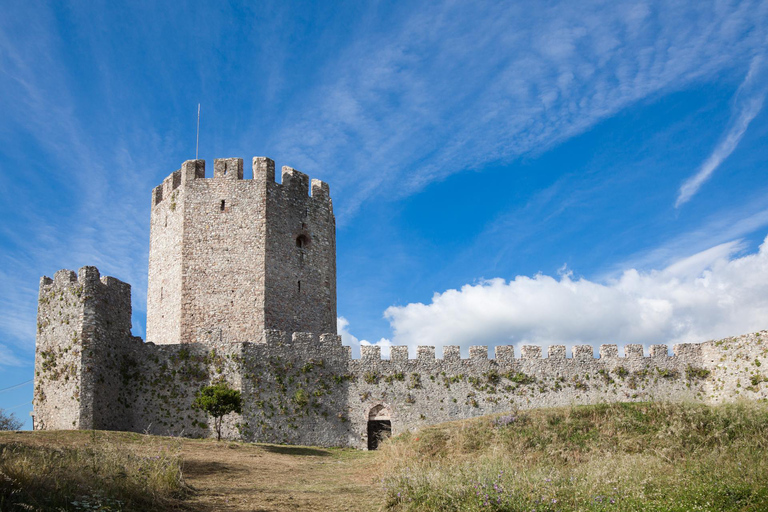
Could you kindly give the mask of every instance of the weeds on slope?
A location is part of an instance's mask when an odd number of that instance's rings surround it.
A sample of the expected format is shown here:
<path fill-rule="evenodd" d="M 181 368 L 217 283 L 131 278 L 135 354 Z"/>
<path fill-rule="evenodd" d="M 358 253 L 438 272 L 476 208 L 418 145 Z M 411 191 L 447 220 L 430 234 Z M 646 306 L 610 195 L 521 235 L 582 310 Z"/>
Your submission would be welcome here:
<path fill-rule="evenodd" d="M 768 406 L 764 404 L 733 404 L 714 407 L 690 404 L 643 403 L 602 405 L 530 411 L 437 426 L 391 439 L 382 446 L 380 461 L 389 510 L 452 511 L 641 511 L 768 511 Z"/>
<path fill-rule="evenodd" d="M 177 450 L 167 449 L 167 443 L 161 444 L 147 438 L 137 447 L 117 444 L 113 441 L 100 439 L 95 431 L 86 445 L 61 448 L 24 444 L 16 442 L 0 443 L 0 510 L 6 511 L 74 511 L 78 510 L 119 511 L 136 511 L 155 510 L 189 492 L 182 475 L 181 461 Z"/>

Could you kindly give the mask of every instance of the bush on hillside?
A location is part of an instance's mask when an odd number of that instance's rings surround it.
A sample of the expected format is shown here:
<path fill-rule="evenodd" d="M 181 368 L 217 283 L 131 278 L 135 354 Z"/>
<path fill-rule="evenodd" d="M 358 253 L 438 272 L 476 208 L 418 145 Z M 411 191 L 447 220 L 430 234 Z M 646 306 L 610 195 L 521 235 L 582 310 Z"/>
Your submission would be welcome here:
<path fill-rule="evenodd" d="M 8 414 L 2 409 L 0 409 L 0 431 L 20 430 L 23 426 L 23 422 L 16 417 L 13 413 Z"/>

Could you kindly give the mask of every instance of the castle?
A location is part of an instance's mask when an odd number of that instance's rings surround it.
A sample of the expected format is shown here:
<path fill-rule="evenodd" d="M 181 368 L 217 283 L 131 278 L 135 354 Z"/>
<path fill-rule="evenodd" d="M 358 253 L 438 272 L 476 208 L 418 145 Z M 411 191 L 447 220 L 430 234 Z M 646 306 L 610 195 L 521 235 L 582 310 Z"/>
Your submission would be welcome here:
<path fill-rule="evenodd" d="M 590 345 L 576 346 L 568 358 L 565 346 L 550 346 L 544 358 L 540 346 L 523 346 L 517 358 L 513 346 L 497 346 L 491 359 L 485 346 L 470 347 L 469 358 L 462 358 L 458 346 L 445 346 L 439 359 L 433 347 L 423 345 L 411 359 L 407 347 L 392 347 L 390 359 L 382 359 L 377 346 L 362 346 L 360 359 L 355 359 L 336 333 L 335 221 L 328 185 L 286 166 L 282 168 L 281 184 L 276 182 L 274 161 L 258 157 L 253 159 L 253 177 L 245 179 L 242 159 L 215 159 L 213 177 L 206 178 L 204 160 L 187 161 L 152 191 L 146 342 L 132 335 L 130 286 L 112 277 L 101 277 L 96 267 L 60 271 L 40 281 L 36 347 L 33 423 L 35 429 L 104 429 L 199 437 L 212 435 L 208 416 L 192 407 L 196 392 L 204 385 L 224 380 L 243 394 L 242 414 L 225 416 L 224 436 L 245 441 L 374 448 L 382 436 L 436 423 L 523 408 L 621 401 L 688 400 L 714 403 L 742 398 L 768 399 L 768 331 L 698 344 L 675 345 L 671 356 L 666 345 L 652 345 L 647 355 L 642 345 L 625 345 L 622 357 L 616 345 L 601 345 L 597 359 Z"/>

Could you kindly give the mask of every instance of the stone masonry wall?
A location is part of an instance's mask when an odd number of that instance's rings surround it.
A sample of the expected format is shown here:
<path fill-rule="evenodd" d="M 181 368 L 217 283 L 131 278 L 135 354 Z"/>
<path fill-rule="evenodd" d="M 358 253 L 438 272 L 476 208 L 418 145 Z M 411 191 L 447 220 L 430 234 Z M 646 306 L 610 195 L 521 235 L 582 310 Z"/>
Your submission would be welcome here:
<path fill-rule="evenodd" d="M 260 343 L 248 344 L 244 349 L 242 391 L 245 404 L 241 421 L 243 439 L 248 441 L 329 446 L 354 446 L 355 440 L 351 433 L 347 407 L 350 386 L 354 376 L 348 373 L 350 349 L 341 345 L 341 338 L 334 334 L 317 335 L 306 333 L 288 333 L 280 331 L 266 331 Z"/>
<path fill-rule="evenodd" d="M 199 160 L 186 162 L 153 191 L 151 220 L 147 318 L 147 340 L 159 344 L 190 343 L 217 330 L 228 341 L 247 342 L 256 338 L 266 329 L 322 332 L 336 329 L 335 224 L 327 183 L 312 179 L 312 195 L 308 195 L 309 177 L 285 166 L 281 184 L 275 183 L 274 161 L 258 156 L 253 161 L 253 179 L 244 179 L 242 158 L 215 159 L 213 178 L 205 178 L 205 161 Z"/>
<path fill-rule="evenodd" d="M 35 412 L 33 425 L 34 429 L 70 429 L 87 428 L 80 401 L 82 370 L 82 354 L 83 350 L 82 335 L 84 306 L 82 299 L 82 286 L 74 272 L 62 270 L 56 273 L 53 280 L 47 277 L 41 277 L 38 304 L 35 364 L 34 406 Z"/>
<path fill-rule="evenodd" d="M 181 338 L 181 321 L 183 270 L 182 250 L 183 246 L 184 218 L 183 210 L 186 203 L 186 182 L 205 177 L 204 161 L 184 162 L 181 169 L 168 176 L 163 183 L 153 190 L 152 195 L 150 225 L 150 242 L 147 305 L 147 339 L 156 343 L 178 343 Z"/>
<path fill-rule="evenodd" d="M 576 346 L 571 357 L 567 359 L 565 346 L 550 346 L 546 358 L 542 357 L 540 346 L 523 347 L 521 358 L 515 358 L 512 346 L 495 346 L 495 358 L 489 360 L 487 346 L 470 347 L 470 359 L 460 359 L 458 347 L 444 347 L 443 359 L 436 359 L 434 347 L 419 347 L 417 359 L 408 359 L 407 347 L 393 347 L 391 360 L 381 360 L 378 347 L 362 347 L 362 359 L 350 361 L 350 372 L 356 376 L 350 389 L 349 407 L 352 426 L 359 439 L 358 446 L 364 446 L 367 422 L 371 411 L 381 405 L 390 416 L 394 435 L 423 426 L 448 421 L 529 408 L 593 404 L 602 402 L 665 400 L 677 401 L 702 399 L 704 393 L 701 361 L 697 350 L 682 345 L 675 348 L 685 352 L 684 356 L 668 356 L 666 345 L 652 346 L 650 356 L 644 357 L 642 345 L 627 345 L 624 357 L 619 357 L 617 345 L 603 345 L 600 350 L 600 358 L 594 358 L 592 346 Z"/>
<path fill-rule="evenodd" d="M 233 440 L 366 448 L 369 419 L 390 420 L 394 434 L 435 423 L 525 408 L 647 400 L 719 402 L 741 399 L 768 400 L 768 331 L 716 341 L 675 346 L 671 357 L 666 345 L 654 345 L 647 356 L 640 345 L 627 345 L 621 358 L 616 345 L 602 345 L 597 359 L 591 346 L 577 346 L 567 358 L 565 346 L 550 346 L 544 358 L 540 347 L 523 347 L 518 358 L 512 346 L 497 346 L 491 359 L 487 347 L 471 347 L 469 359 L 461 359 L 458 347 L 445 347 L 439 359 L 433 347 L 418 347 L 415 359 L 409 358 L 407 347 L 392 347 L 391 359 L 381 359 L 378 347 L 362 347 L 362 358 L 353 359 L 337 334 L 309 334 L 336 331 L 335 221 L 328 185 L 288 167 L 282 168 L 281 184 L 275 182 L 275 162 L 259 156 L 252 161 L 253 179 L 244 178 L 242 159 L 215 159 L 212 178 L 206 178 L 204 160 L 187 161 L 152 192 L 146 343 L 131 334 L 130 285 L 110 277 L 101 277 L 96 267 L 57 271 L 53 280 L 43 276 L 40 283 L 35 367 L 34 429 L 108 429 L 194 437 L 213 435 L 209 417 L 192 407 L 197 392 L 205 385 L 222 381 L 243 392 L 243 414 L 225 417 L 224 436 Z"/>
<path fill-rule="evenodd" d="M 68 270 L 58 271 L 53 280 L 43 276 L 40 282 L 36 355 L 34 406 L 35 410 L 35 428 L 61 429 L 66 428 L 92 428 L 95 424 L 110 428 L 124 425 L 124 418 L 118 418 L 112 422 L 104 422 L 103 416 L 111 407 L 117 396 L 114 376 L 104 371 L 102 356 L 130 335 L 131 319 L 130 286 L 110 277 L 101 278 L 96 267 L 82 267 L 77 274 Z"/>
<path fill-rule="evenodd" d="M 676 345 L 670 357 L 666 345 L 654 345 L 646 355 L 641 345 L 627 345 L 621 358 L 616 345 L 602 345 L 596 359 L 591 346 L 576 346 L 568 358 L 564 346 L 551 346 L 543 358 L 540 346 L 523 347 L 518 358 L 512 346 L 495 346 L 494 358 L 489 358 L 487 347 L 471 347 L 469 358 L 461 359 L 458 347 L 445 347 L 441 358 L 436 358 L 434 347 L 419 347 L 415 359 L 408 358 L 407 347 L 392 347 L 391 359 L 381 359 L 378 347 L 362 347 L 362 357 L 354 360 L 338 336 L 268 330 L 246 343 L 229 340 L 221 329 L 202 333 L 195 343 L 156 345 L 130 335 L 130 287 L 116 279 L 100 276 L 94 267 L 82 267 L 77 276 L 71 271 L 58 271 L 54 279 L 41 279 L 36 358 L 34 424 L 36 429 L 96 428 L 199 437 L 213 435 L 209 418 L 191 406 L 199 388 L 223 380 L 243 393 L 243 414 L 225 417 L 224 437 L 248 441 L 366 448 L 367 422 L 372 413 L 391 419 L 393 434 L 440 422 L 528 408 L 630 401 L 666 400 L 717 403 L 739 399 L 768 400 L 768 331 L 703 343 Z"/>
<path fill-rule="evenodd" d="M 267 180 L 267 222 L 266 259 L 265 328 L 293 332 L 312 332 L 317 333 L 336 332 L 336 266 L 335 223 L 328 185 L 319 180 L 312 180 L 309 194 L 310 182 L 308 176 L 288 167 L 282 168 L 282 185 L 275 184 L 273 166 Z"/>

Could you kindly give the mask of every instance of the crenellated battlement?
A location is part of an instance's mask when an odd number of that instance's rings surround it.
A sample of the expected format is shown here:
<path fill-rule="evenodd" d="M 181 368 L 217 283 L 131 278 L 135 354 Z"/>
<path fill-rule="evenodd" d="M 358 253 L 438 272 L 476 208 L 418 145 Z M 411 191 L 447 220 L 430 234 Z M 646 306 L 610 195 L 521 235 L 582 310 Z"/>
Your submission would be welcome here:
<path fill-rule="evenodd" d="M 573 345 L 568 357 L 565 345 L 551 345 L 546 348 L 547 358 L 543 357 L 543 347 L 536 345 L 522 345 L 520 352 L 520 356 L 516 358 L 514 345 L 502 345 L 494 346 L 494 357 L 489 356 L 489 346 L 469 346 L 469 358 L 461 357 L 460 346 L 444 346 L 442 350 L 442 358 L 437 358 L 435 346 L 416 346 L 416 358 L 409 358 L 409 346 L 391 346 L 389 361 L 418 361 L 422 360 L 455 361 L 491 360 L 502 361 L 549 359 L 554 360 L 570 360 L 581 361 L 585 360 L 646 359 L 699 357 L 700 353 L 700 344 L 681 344 L 673 346 L 674 355 L 670 357 L 667 344 L 650 345 L 648 355 L 645 355 L 644 345 L 630 344 L 624 345 L 624 355 L 620 357 L 618 346 L 614 344 L 604 344 L 599 347 L 598 355 L 595 356 L 593 345 Z M 383 360 L 380 347 L 373 345 L 362 345 L 361 350 L 361 360 Z"/>
<path fill-rule="evenodd" d="M 247 178 L 244 173 L 243 158 L 227 158 L 215 159 L 213 177 L 206 178 L 206 165 L 205 160 L 189 160 L 184 162 L 180 169 L 171 173 L 157 186 L 152 191 L 152 208 L 163 202 L 167 198 L 172 197 L 173 192 L 194 180 L 217 181 L 223 180 L 244 182 L 255 186 L 270 183 L 282 188 L 287 194 L 299 197 L 310 197 L 317 201 L 325 203 L 330 202 L 330 189 L 327 183 L 318 179 L 310 179 L 308 175 L 288 166 L 283 166 L 281 170 L 281 183 L 276 183 L 275 176 L 275 162 L 267 157 L 252 157 L 252 176 Z"/>
<path fill-rule="evenodd" d="M 291 332 L 270 329 L 264 331 L 261 339 L 254 340 L 256 344 L 264 344 L 275 347 L 295 347 L 300 346 L 317 347 L 338 348 L 342 347 L 341 336 L 331 333 L 320 334 L 305 332 Z"/>
<path fill-rule="evenodd" d="M 45 293 L 57 292 L 66 290 L 71 291 L 75 291 L 78 297 L 82 296 L 83 292 L 92 292 L 96 291 L 119 295 L 124 300 L 130 301 L 130 285 L 118 279 L 111 276 L 101 276 L 99 270 L 93 266 L 84 266 L 79 269 L 77 273 L 71 270 L 65 269 L 60 270 L 55 273 L 53 278 L 45 276 L 41 277 L 40 282 L 40 295 L 42 298 Z"/>

